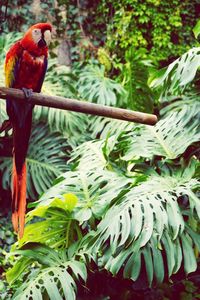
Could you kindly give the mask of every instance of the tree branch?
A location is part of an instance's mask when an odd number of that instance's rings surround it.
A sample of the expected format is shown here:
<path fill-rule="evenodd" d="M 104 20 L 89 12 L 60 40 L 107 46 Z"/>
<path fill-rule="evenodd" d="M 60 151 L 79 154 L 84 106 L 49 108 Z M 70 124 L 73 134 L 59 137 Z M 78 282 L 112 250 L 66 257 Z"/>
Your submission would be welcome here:
<path fill-rule="evenodd" d="M 68 110 L 83 113 L 94 115 L 101 116 L 133 122 L 151 125 L 155 125 L 157 121 L 157 116 L 155 115 L 139 112 L 118 108 L 91 103 L 77 100 L 78 99 L 71 99 L 62 97 L 43 95 L 45 94 L 34 93 L 30 99 L 26 100 L 24 94 L 21 90 L 10 88 L 0 87 L 0 98 L 4 99 L 8 98 L 14 101 L 20 101 L 25 103 L 28 101 L 33 104 L 49 107 L 52 107 L 64 110 Z"/>

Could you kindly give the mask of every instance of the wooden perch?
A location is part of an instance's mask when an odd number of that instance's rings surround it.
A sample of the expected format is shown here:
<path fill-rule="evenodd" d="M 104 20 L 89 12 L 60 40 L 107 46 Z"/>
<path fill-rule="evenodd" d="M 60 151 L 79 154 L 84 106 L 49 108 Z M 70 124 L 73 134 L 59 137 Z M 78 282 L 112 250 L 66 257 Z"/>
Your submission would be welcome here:
<path fill-rule="evenodd" d="M 51 107 L 83 113 L 101 116 L 133 122 L 151 125 L 155 125 L 157 121 L 156 115 L 139 112 L 118 108 L 91 103 L 62 97 L 54 96 L 50 96 L 39 93 L 34 93 L 30 99 L 26 100 L 24 94 L 21 90 L 10 88 L 0 87 L 0 98 L 4 99 L 8 98 L 14 101 L 18 100 L 21 101 L 28 101 L 33 104 L 49 107 Z"/>

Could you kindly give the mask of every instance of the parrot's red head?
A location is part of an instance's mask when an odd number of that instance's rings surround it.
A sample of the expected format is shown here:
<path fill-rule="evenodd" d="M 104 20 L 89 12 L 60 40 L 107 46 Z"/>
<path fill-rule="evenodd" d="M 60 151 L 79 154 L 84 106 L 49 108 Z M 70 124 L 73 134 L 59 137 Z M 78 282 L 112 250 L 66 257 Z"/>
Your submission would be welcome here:
<path fill-rule="evenodd" d="M 48 23 L 38 23 L 29 28 L 27 32 L 25 34 L 21 41 L 21 44 L 23 47 L 25 49 L 37 56 L 43 55 L 47 53 L 48 48 L 47 48 L 50 42 L 51 38 L 52 25 Z"/>

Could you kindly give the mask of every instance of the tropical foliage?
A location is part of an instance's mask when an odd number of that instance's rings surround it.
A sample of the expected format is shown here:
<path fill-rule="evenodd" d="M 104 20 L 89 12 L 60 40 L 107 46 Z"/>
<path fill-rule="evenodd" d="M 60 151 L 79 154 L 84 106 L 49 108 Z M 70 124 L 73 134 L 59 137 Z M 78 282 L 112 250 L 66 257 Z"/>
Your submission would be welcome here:
<path fill-rule="evenodd" d="M 137 286 L 141 281 L 143 286 L 149 288 L 171 282 L 189 277 L 198 269 L 200 246 L 199 228 L 200 208 L 199 194 L 200 154 L 199 148 L 200 131 L 199 118 L 200 112 L 199 89 L 199 46 L 189 49 L 177 43 L 176 47 L 169 41 L 171 34 L 178 34 L 181 42 L 185 37 L 181 30 L 182 23 L 189 24 L 180 11 L 183 4 L 176 0 L 168 4 L 153 0 L 140 3 L 137 9 L 129 10 L 135 5 L 133 1 L 111 2 L 108 10 L 104 1 L 92 6 L 93 12 L 90 17 L 86 14 L 80 15 L 81 8 L 74 10 L 74 3 L 70 8 L 72 15 L 67 20 L 71 37 L 83 34 L 81 30 L 87 28 L 88 32 L 99 33 L 98 25 L 103 21 L 99 18 L 100 11 L 107 19 L 113 12 L 113 23 L 109 23 L 105 48 L 100 48 L 89 56 L 86 50 L 79 51 L 76 44 L 77 40 L 72 44 L 72 56 L 76 61 L 83 54 L 82 61 L 73 63 L 72 67 L 60 65 L 56 61 L 53 45 L 43 92 L 50 95 L 56 95 L 147 112 L 156 112 L 159 120 L 155 126 L 151 126 L 85 115 L 51 108 L 35 107 L 34 121 L 27 160 L 28 170 L 28 184 L 27 195 L 29 200 L 25 231 L 23 238 L 14 242 L 12 233 L 1 225 L 0 241 L 7 239 L 7 243 L 0 252 L 0 259 L 7 282 L 0 285 L 0 299 L 52 299 L 75 299 L 82 289 L 86 293 L 91 277 L 100 274 L 108 278 L 108 285 L 111 286 L 111 279 L 131 282 L 131 286 Z M 0 134 L 0 175 L 2 196 L 10 193 L 12 145 L 12 130 Z M 20 34 L 9 33 L 7 37 L 0 36 L 0 65 L 3 70 L 4 55 L 12 42 L 20 38 Z M 65 18 L 71 4 L 66 1 L 57 1 L 63 5 L 54 14 L 60 25 L 59 37 L 64 35 Z M 184 292 L 180 295 L 181 299 L 198 299 L 200 292 L 193 281 L 184 281 Z M 155 66 L 161 60 L 169 56 L 176 56 L 184 48 L 187 52 L 159 71 Z M 171 22 L 165 33 L 167 18 L 157 13 L 160 8 L 166 11 Z M 24 11 L 17 25 L 21 29 L 27 17 L 28 12 Z M 96 22 L 93 29 L 80 26 L 95 18 Z M 1 109 L 1 120 L 7 119 L 5 104 L 2 100 Z M 152 31 L 148 34 L 149 18 L 158 15 L 153 21 Z M 134 299 L 126 290 L 120 299 Z M 9 27 L 18 16 L 16 11 L 16 16 L 9 20 Z M 3 72 L 0 72 L 0 84 L 4 83 Z M 7 197 L 0 196 L 1 203 L 8 201 Z M 40 6 L 42 10 L 46 9 L 47 1 Z M 197 25 L 194 32 L 197 37 L 199 29 Z M 100 34 L 96 46 L 102 43 Z M 163 299 L 171 299 L 168 294 L 163 295 Z M 74 21 L 74 28 L 71 17 L 80 17 Z M 175 3 L 177 9 L 171 13 Z M 160 32 L 165 35 L 162 41 Z"/>
<path fill-rule="evenodd" d="M 30 179 L 29 190 L 30 196 L 43 193 L 31 211 L 27 215 L 27 224 L 24 236 L 14 247 L 10 255 L 15 258 L 13 267 L 7 272 L 7 281 L 14 286 L 22 282 L 21 289 L 17 289 L 13 299 L 37 298 L 48 293 L 49 299 L 75 299 L 76 281 L 79 277 L 86 281 L 86 266 L 89 267 L 91 261 L 115 275 L 122 271 L 124 277 L 136 281 L 144 273 L 149 284 L 166 280 L 178 272 L 183 267 L 186 274 L 193 272 L 197 269 L 196 255 L 200 249 L 200 241 L 197 230 L 200 214 L 199 200 L 196 195 L 199 185 L 197 178 L 199 163 L 194 153 L 198 146 L 199 136 L 198 105 L 189 104 L 167 110 L 155 127 L 131 124 L 120 121 L 111 121 L 100 118 L 84 118 L 89 139 L 72 149 L 68 142 L 70 136 L 66 137 L 65 132 L 70 132 L 65 123 L 65 112 L 59 112 L 60 118 L 52 111 L 53 115 L 46 111 L 43 115 L 48 121 L 51 131 L 40 123 L 33 132 L 28 159 Z M 193 68 L 189 55 L 176 64 L 172 63 L 160 78 L 160 73 L 154 78 L 152 86 L 158 88 L 161 98 L 164 90 L 170 90 L 175 97 L 179 85 L 183 92 L 191 82 L 180 75 L 179 66 L 183 69 L 186 64 L 188 69 Z M 8 160 L 2 159 L 3 183 L 8 183 Z M 110 93 L 115 93 L 117 99 L 117 87 L 113 92 L 113 86 L 120 84 L 113 82 L 104 91 L 108 100 Z M 90 76 L 85 83 L 83 75 L 83 91 L 90 82 Z M 60 124 L 54 132 L 54 121 Z M 91 82 L 99 80 L 92 75 Z M 67 148 L 73 151 L 64 155 Z M 31 263 L 34 268 L 26 269 Z M 173 85 L 176 77 L 178 84 Z M 57 177 L 53 185 L 51 180 Z M 38 148 L 38 143 L 44 146 Z M 173 75 L 169 70 L 173 69 Z"/>
<path fill-rule="evenodd" d="M 140 1 L 125 0 L 121 1 L 100 1 L 95 12 L 95 20 L 103 27 L 101 15 L 103 14 L 105 20 L 107 20 L 107 33 L 106 46 L 113 54 L 117 54 L 123 59 L 126 50 L 133 46 L 136 53 L 141 55 L 142 58 L 151 57 L 154 61 L 158 62 L 176 57 L 184 52 L 188 48 L 195 45 L 194 37 L 189 33 L 196 22 L 196 12 L 198 5 L 198 1 L 193 1 L 192 6 L 189 2 L 185 1 L 174 0 L 169 2 L 163 2 L 159 0 L 150 0 Z"/>

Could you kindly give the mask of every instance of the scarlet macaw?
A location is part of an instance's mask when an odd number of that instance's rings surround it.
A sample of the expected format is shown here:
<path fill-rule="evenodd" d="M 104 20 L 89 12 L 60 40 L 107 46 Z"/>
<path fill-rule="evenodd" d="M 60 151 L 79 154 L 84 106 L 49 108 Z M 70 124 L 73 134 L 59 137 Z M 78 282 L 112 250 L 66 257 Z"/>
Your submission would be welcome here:
<path fill-rule="evenodd" d="M 48 46 L 51 36 L 52 26 L 47 23 L 38 23 L 29 28 L 21 40 L 18 41 L 11 47 L 6 56 L 5 65 L 5 78 L 6 86 L 23 90 L 27 99 L 30 97 L 32 91 L 40 93 L 47 67 Z M 19 233 L 20 239 L 23 235 L 25 219 L 26 201 L 26 157 L 31 130 L 33 105 L 29 103 L 20 103 L 9 98 L 6 100 L 7 112 L 8 116 L 13 129 L 13 163 L 12 186 L 12 221 L 15 232 Z"/>

